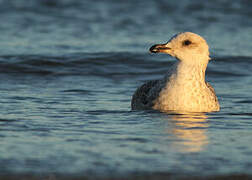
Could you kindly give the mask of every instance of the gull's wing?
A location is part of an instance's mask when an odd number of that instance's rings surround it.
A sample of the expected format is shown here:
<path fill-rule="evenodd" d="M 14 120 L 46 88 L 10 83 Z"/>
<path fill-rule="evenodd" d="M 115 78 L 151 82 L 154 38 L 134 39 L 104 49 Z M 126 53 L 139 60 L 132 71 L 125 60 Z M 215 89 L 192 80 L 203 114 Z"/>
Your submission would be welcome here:
<path fill-rule="evenodd" d="M 138 110 L 151 109 L 152 105 L 153 107 L 153 102 L 159 94 L 159 93 L 161 89 L 161 80 L 151 80 L 153 81 L 149 81 L 144 84 L 137 89 L 132 97 L 131 106 L 132 110 Z"/>
<path fill-rule="evenodd" d="M 212 93 L 212 96 L 214 96 L 215 102 L 218 102 L 217 96 L 216 96 L 214 88 L 209 84 L 211 83 L 206 82 L 207 87 L 209 88 Z"/>

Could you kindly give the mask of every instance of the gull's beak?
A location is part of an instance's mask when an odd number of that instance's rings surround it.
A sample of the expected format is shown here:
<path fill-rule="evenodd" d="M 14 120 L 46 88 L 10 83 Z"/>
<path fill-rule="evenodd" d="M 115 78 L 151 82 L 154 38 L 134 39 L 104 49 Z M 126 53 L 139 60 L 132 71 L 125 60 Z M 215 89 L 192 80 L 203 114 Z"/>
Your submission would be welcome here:
<path fill-rule="evenodd" d="M 157 44 L 155 45 L 154 45 L 148 50 L 152 53 L 165 53 L 170 54 L 171 50 L 171 47 L 167 46 L 169 44 Z"/>

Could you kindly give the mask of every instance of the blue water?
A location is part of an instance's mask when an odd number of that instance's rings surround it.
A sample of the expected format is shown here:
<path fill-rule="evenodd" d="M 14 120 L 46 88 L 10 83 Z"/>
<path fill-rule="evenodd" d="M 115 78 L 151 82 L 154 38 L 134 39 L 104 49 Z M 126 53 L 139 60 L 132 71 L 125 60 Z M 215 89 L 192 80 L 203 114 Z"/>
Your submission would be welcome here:
<path fill-rule="evenodd" d="M 139 0 L 117 1 L 113 0 L 101 1 L 86 0 L 84 1 L 70 0 L 0 0 L 0 98 L 0 175 L 31 173 L 32 174 L 66 174 L 92 176 L 123 176 L 135 173 L 156 173 L 163 172 L 175 175 L 205 176 L 229 174 L 251 174 L 252 170 L 252 44 L 252 3 L 248 0 L 227 1 L 223 0 L 215 1 L 161 1 L 149 1 Z M 221 112 L 187 115 L 166 114 L 154 111 L 131 111 L 130 107 L 131 97 L 138 86 L 149 80 L 161 78 L 175 60 L 167 55 L 148 53 L 149 47 L 157 43 L 165 43 L 171 36 L 182 31 L 191 31 L 202 35 L 210 45 L 211 59 L 207 71 L 207 79 L 214 87 L 221 105 Z"/>

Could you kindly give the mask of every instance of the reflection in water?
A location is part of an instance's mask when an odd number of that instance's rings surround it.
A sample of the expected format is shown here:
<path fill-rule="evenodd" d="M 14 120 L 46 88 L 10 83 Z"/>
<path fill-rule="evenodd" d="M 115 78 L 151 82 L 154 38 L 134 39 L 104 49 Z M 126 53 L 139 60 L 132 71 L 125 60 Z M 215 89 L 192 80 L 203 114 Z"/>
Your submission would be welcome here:
<path fill-rule="evenodd" d="M 207 120 L 206 122 L 207 117 L 208 116 L 202 113 L 198 114 L 191 114 L 171 115 L 172 121 L 173 119 L 173 125 L 171 129 L 169 126 L 168 132 L 174 134 L 176 138 L 176 142 L 175 140 L 173 146 L 178 150 L 184 152 L 198 152 L 203 150 L 204 148 L 208 143 L 208 138 L 206 134 L 207 128 L 209 126 Z"/>

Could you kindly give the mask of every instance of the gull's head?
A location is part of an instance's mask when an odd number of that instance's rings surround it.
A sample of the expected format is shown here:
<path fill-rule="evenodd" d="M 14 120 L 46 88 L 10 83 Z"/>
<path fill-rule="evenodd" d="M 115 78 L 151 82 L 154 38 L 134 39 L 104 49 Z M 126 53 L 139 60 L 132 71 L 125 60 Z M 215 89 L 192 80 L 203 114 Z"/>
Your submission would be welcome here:
<path fill-rule="evenodd" d="M 183 32 L 185 33 L 181 33 L 177 34 L 170 39 L 167 43 L 163 44 L 158 44 L 154 45 L 150 48 L 150 52 L 155 53 L 165 53 L 177 58 L 178 60 L 189 63 L 206 63 L 210 60 L 209 55 L 209 49 L 207 43 L 204 38 L 194 33 L 190 32 Z"/>

